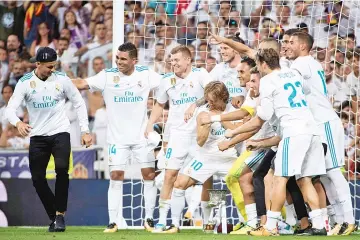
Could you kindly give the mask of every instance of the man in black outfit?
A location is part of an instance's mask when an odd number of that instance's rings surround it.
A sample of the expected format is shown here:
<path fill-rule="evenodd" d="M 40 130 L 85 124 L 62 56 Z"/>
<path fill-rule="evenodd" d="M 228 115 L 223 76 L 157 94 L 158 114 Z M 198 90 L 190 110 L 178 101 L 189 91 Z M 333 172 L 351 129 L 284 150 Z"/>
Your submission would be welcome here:
<path fill-rule="evenodd" d="M 61 232 L 65 231 L 65 222 L 64 217 L 67 207 L 69 180 L 68 170 L 71 147 L 70 142 L 70 123 L 65 112 L 65 101 L 67 97 L 72 103 L 77 112 L 78 117 L 82 134 L 82 144 L 88 147 L 91 145 L 92 139 L 89 132 L 87 110 L 83 99 L 79 92 L 68 77 L 63 73 L 55 71 L 57 56 L 55 50 L 47 47 L 38 49 L 36 57 L 31 60 L 36 62 L 36 69 L 33 71 L 24 75 L 17 84 L 14 93 L 9 102 L 5 113 L 7 118 L 12 125 L 16 126 L 19 132 L 23 136 L 30 135 L 29 161 L 33 184 L 40 199 L 51 221 L 49 228 L 49 232 Z M 51 154 L 54 156 L 56 177 L 55 192 L 55 196 L 48 185 L 46 178 L 46 170 Z M 16 111 L 23 101 L 26 103 L 29 114 L 30 121 L 29 125 L 23 122 L 16 116 Z"/>

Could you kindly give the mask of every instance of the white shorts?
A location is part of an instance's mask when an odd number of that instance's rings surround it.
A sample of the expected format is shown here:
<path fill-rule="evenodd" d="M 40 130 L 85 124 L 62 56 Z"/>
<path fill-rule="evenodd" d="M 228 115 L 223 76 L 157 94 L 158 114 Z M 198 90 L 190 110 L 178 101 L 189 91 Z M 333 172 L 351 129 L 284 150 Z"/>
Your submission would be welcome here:
<path fill-rule="evenodd" d="M 237 158 L 236 156 L 232 157 L 226 157 L 226 158 L 219 156 L 208 155 L 204 155 L 196 154 L 197 156 L 190 161 L 184 168 L 182 171 L 183 174 L 188 176 L 196 180 L 201 183 L 203 183 L 212 176 L 216 174 L 223 175 L 225 176 L 229 171 Z"/>
<path fill-rule="evenodd" d="M 274 175 L 277 176 L 289 177 L 294 176 L 298 179 L 302 177 L 306 177 L 322 175 L 326 173 L 325 166 L 325 162 L 324 153 L 320 136 L 308 135 L 298 135 L 300 136 L 295 136 L 283 138 L 279 144 L 278 149 L 276 156 L 275 163 L 275 170 Z"/>
<path fill-rule="evenodd" d="M 155 168 L 155 158 L 153 152 L 149 153 L 146 142 L 145 144 L 126 145 L 122 145 L 108 144 L 108 161 L 110 173 L 112 171 L 123 171 L 125 170 L 129 160 L 130 160 L 132 156 L 134 160 L 141 164 L 141 168 Z"/>
<path fill-rule="evenodd" d="M 323 143 L 324 141 L 327 145 L 327 152 L 325 157 L 326 169 L 329 170 L 340 167 L 344 166 L 345 162 L 344 163 L 345 154 L 344 131 L 342 123 L 340 119 L 330 121 L 320 125 L 322 132 Z"/>
<path fill-rule="evenodd" d="M 167 147 L 167 151 L 165 155 L 165 169 L 178 170 L 180 170 L 185 164 L 186 159 L 190 159 L 191 160 L 194 156 L 194 150 L 197 145 L 196 138 L 196 137 L 186 134 L 171 133 L 169 139 L 168 145 Z"/>
<path fill-rule="evenodd" d="M 254 172 L 260 164 L 264 157 L 266 153 L 266 150 L 259 150 L 255 151 L 252 151 L 250 156 L 245 160 L 245 164 Z"/>

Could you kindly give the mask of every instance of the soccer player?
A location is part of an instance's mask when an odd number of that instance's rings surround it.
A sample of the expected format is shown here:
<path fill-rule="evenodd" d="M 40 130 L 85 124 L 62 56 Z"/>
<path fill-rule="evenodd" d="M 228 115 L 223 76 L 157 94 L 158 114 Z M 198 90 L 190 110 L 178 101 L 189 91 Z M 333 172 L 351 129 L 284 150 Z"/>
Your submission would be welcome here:
<path fill-rule="evenodd" d="M 170 206 L 171 193 L 175 181 L 179 171 L 183 166 L 186 159 L 190 160 L 193 147 L 196 143 L 196 119 L 190 118 L 186 123 L 184 120 L 185 111 L 196 101 L 203 98 L 205 85 L 213 79 L 204 68 L 192 68 L 191 63 L 191 51 L 185 46 L 179 46 L 172 49 L 171 54 L 171 63 L 174 72 L 165 74 L 161 82 L 157 96 L 157 101 L 152 111 L 146 130 L 145 135 L 152 131 L 153 125 L 160 116 L 167 101 L 170 101 L 170 107 L 168 121 L 171 123 L 169 140 L 167 148 L 165 167 L 165 177 L 159 200 L 160 212 L 159 221 L 154 230 L 156 232 L 160 232 L 166 230 L 166 219 Z"/>
<path fill-rule="evenodd" d="M 221 173 L 226 174 L 237 157 L 237 152 L 235 148 L 230 148 L 225 151 L 219 151 L 217 144 L 226 138 L 224 136 L 225 129 L 233 129 L 241 123 L 230 123 L 232 122 L 217 123 L 202 125 L 199 121 L 202 115 L 206 113 L 217 114 L 234 110 L 234 109 L 230 103 L 228 105 L 229 93 L 225 84 L 220 81 L 212 81 L 205 88 L 205 99 L 209 102 L 207 106 L 202 107 L 198 110 L 197 123 L 197 143 L 196 154 L 188 164 L 184 168 L 181 174 L 177 177 L 172 194 L 171 213 L 172 211 L 172 226 L 164 233 L 177 233 L 179 229 L 180 216 L 185 206 L 185 190 L 199 182 L 204 183 L 212 176 L 217 173 Z M 203 213 L 205 225 L 207 222 L 209 214 Z M 248 138 L 249 133 L 243 135 L 244 139 Z M 207 191 L 207 188 L 203 187 L 203 191 Z"/>
<path fill-rule="evenodd" d="M 210 73 L 213 79 L 213 80 L 220 81 L 224 82 L 229 92 L 232 105 L 236 108 L 239 108 L 242 104 L 246 95 L 246 86 L 240 84 L 237 74 L 238 74 L 236 67 L 240 64 L 241 58 L 239 54 L 234 50 L 225 44 L 220 44 L 220 54 L 223 62 L 217 64 L 214 68 Z"/>
<path fill-rule="evenodd" d="M 147 121 L 147 101 L 150 91 L 158 88 L 161 80 L 161 76 L 146 66 L 136 65 L 137 59 L 137 48 L 131 43 L 125 43 L 119 46 L 116 58 L 117 68 L 112 68 L 103 70 L 96 75 L 86 79 L 78 79 L 73 81 L 78 89 L 88 89 L 102 92 L 106 106 L 106 110 L 108 118 L 107 141 L 108 145 L 110 180 L 108 195 L 109 224 L 103 232 L 116 232 L 118 229 L 117 220 L 122 219 L 122 211 L 124 171 L 131 155 L 141 164 L 141 172 L 143 177 L 144 185 L 145 215 L 145 229 L 151 231 L 153 227 L 153 213 L 155 206 L 156 196 L 157 190 L 154 183 L 155 173 L 155 159 L 148 158 L 148 152 L 147 147 L 149 139 L 146 139 L 143 134 L 145 130 Z M 153 128 L 149 132 L 153 133 Z"/>
<path fill-rule="evenodd" d="M 65 100 L 69 98 L 77 112 L 82 135 L 81 142 L 88 147 L 91 145 L 92 139 L 89 132 L 87 111 L 85 103 L 79 92 L 74 86 L 69 78 L 63 73 L 54 71 L 57 63 L 57 55 L 54 49 L 45 47 L 38 50 L 35 57 L 31 59 L 36 65 L 36 69 L 22 77 L 17 84 L 13 95 L 10 100 L 6 109 L 6 117 L 12 125 L 16 126 L 19 132 L 23 136 L 30 135 L 29 162 L 33 184 L 42 203 L 51 221 L 49 228 L 49 232 L 64 232 L 66 227 L 64 217 L 67 207 L 69 180 L 68 170 L 71 149 L 70 140 L 70 123 L 65 112 Z M 46 169 L 51 155 L 54 155 L 56 177 L 55 196 L 52 192 L 47 183 L 46 177 Z M 22 122 L 16 115 L 16 111 L 23 101 L 25 101 L 29 116 L 29 124 Z"/>
<path fill-rule="evenodd" d="M 325 189 L 330 188 L 334 188 L 337 193 L 337 197 L 342 206 L 344 217 L 344 222 L 336 226 L 330 233 L 330 235 L 350 235 L 356 228 L 352 205 L 350 189 L 348 183 L 339 169 L 344 165 L 344 131 L 342 123 L 340 119 L 332 107 L 327 95 L 326 81 L 324 71 L 320 63 L 309 54 L 313 44 L 313 40 L 311 36 L 305 33 L 299 32 L 293 34 L 290 39 L 289 46 L 288 55 L 290 59 L 294 60 L 290 68 L 297 70 L 302 75 L 309 90 L 306 97 L 315 120 L 321 130 L 322 142 L 327 145 L 326 164 L 327 174 L 321 178 L 327 177 L 330 181 L 323 181 Z M 324 212 L 327 212 L 325 207 Z"/>
<path fill-rule="evenodd" d="M 277 223 L 281 213 L 280 211 L 284 204 L 286 195 L 286 184 L 289 177 L 295 176 L 302 192 L 312 211 L 309 214 L 313 222 L 312 235 L 326 235 L 322 214 L 319 204 L 319 197 L 311 181 L 311 176 L 322 175 L 325 173 L 325 161 L 318 128 L 306 101 L 303 91 L 303 80 L 299 74 L 294 70 L 286 69 L 280 71 L 279 54 L 273 49 L 262 49 L 257 53 L 256 58 L 257 66 L 260 72 L 263 76 L 260 82 L 260 104 L 257 109 L 257 116 L 235 130 L 231 130 L 224 136 L 231 137 L 237 134 L 252 131 L 262 125 L 266 120 L 270 120 L 274 114 L 279 121 L 280 129 L 282 137 L 276 156 L 275 163 L 275 174 L 270 209 L 267 214 L 267 221 L 265 226 L 249 233 L 252 235 L 259 236 L 267 236 L 278 235 L 277 230 Z"/>

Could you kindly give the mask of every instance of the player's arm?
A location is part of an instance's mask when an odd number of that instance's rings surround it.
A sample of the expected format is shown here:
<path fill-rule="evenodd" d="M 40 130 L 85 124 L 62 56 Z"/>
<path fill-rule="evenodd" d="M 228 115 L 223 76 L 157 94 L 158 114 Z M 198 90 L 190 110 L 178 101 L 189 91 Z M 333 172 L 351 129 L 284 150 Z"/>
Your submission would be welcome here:
<path fill-rule="evenodd" d="M 210 116 L 209 114 L 203 116 L 201 119 L 200 123 L 203 124 L 208 124 L 210 123 L 217 122 L 232 121 L 241 120 L 250 114 L 249 113 L 247 110 L 243 109 L 240 109 L 229 113 L 218 115 L 214 115 Z"/>
<path fill-rule="evenodd" d="M 95 75 L 91 77 L 84 79 L 79 79 L 81 78 L 75 79 L 73 79 L 72 82 L 76 87 L 77 89 L 82 90 L 87 90 L 89 89 L 94 92 L 95 91 L 104 91 L 106 83 L 107 77 L 104 69 L 102 71 Z"/>
<path fill-rule="evenodd" d="M 251 132 L 259 130 L 265 121 L 260 118 L 261 117 L 256 116 L 249 121 L 244 124 L 233 130 L 227 130 L 225 134 L 226 137 L 232 137 L 238 134 Z"/>
<path fill-rule="evenodd" d="M 25 91 L 26 91 L 24 82 L 20 80 L 17 84 L 15 88 L 15 90 L 11 98 L 10 99 L 5 111 L 5 115 L 8 120 L 12 125 L 17 127 L 19 132 L 22 136 L 26 136 L 30 133 L 31 127 L 31 126 L 21 121 L 16 114 L 17 110 L 22 103 L 25 97 Z"/>
<path fill-rule="evenodd" d="M 157 101 L 152 109 L 150 117 L 148 121 L 146 129 L 144 135 L 145 133 L 145 137 L 147 137 L 149 133 L 154 131 L 154 127 L 153 127 L 155 123 L 159 118 L 162 115 L 164 107 L 165 107 L 165 103 L 161 103 L 158 101 Z"/>
<path fill-rule="evenodd" d="M 92 138 L 89 130 L 89 126 L 87 110 L 85 102 L 77 88 L 73 85 L 71 80 L 69 79 L 65 79 L 64 84 L 64 88 L 66 96 L 72 104 L 76 111 L 82 135 L 82 144 L 87 146 L 85 147 L 90 147 L 92 143 Z"/>
<path fill-rule="evenodd" d="M 259 130 L 255 130 L 255 131 L 239 134 L 229 140 L 226 140 L 219 143 L 218 146 L 219 150 L 222 151 L 226 150 L 229 148 L 233 147 L 237 144 L 246 140 L 255 135 L 258 131 Z"/>
<path fill-rule="evenodd" d="M 252 151 L 258 150 L 260 149 L 269 148 L 273 146 L 278 146 L 278 145 L 281 140 L 282 139 L 278 136 L 274 136 L 269 138 L 257 140 L 249 140 L 246 144 L 246 146 L 247 150 Z"/>
<path fill-rule="evenodd" d="M 211 124 L 202 125 L 200 122 L 201 116 L 208 113 L 202 112 L 198 115 L 197 120 L 197 144 L 201 147 L 203 146 L 208 138 L 209 132 L 210 132 L 210 128 Z"/>
<path fill-rule="evenodd" d="M 256 51 L 257 50 L 252 49 L 244 44 L 232 40 L 224 37 L 221 37 L 217 35 L 210 33 L 212 37 L 218 44 L 222 43 L 227 45 L 236 51 L 249 57 L 250 58 L 255 59 Z"/>

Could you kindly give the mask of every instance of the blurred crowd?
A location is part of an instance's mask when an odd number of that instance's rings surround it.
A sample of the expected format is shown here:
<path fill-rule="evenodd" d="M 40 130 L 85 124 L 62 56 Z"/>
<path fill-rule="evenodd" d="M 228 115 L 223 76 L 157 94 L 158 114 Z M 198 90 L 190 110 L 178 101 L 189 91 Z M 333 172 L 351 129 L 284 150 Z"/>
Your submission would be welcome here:
<path fill-rule="evenodd" d="M 291 28 L 298 28 L 311 34 L 314 38 L 313 56 L 323 64 L 328 90 L 328 95 L 344 124 L 346 139 L 345 153 L 348 160 L 346 167 L 350 177 L 355 177 L 360 171 L 359 145 L 360 127 L 360 116 L 358 100 L 360 93 L 359 79 L 360 33 L 360 3 L 356 1 L 331 1 L 263 0 L 239 0 L 235 1 L 217 0 L 149 0 L 145 1 L 124 1 L 124 41 L 133 42 L 138 48 L 138 63 L 152 68 L 160 74 L 171 72 L 169 54 L 172 48 L 180 44 L 185 44 L 191 49 L 194 66 L 204 68 L 210 72 L 222 59 L 217 46 L 209 41 L 210 33 L 233 38 L 255 49 L 263 38 L 272 37 L 281 41 L 283 32 Z M 64 72 L 71 78 L 79 77 L 84 78 L 92 76 L 104 69 L 112 66 L 113 33 L 120 34 L 113 26 L 113 12 L 117 13 L 113 1 L 0 1 L 0 73 L 1 99 L 0 118 L 1 128 L 0 147 L 24 148 L 28 145 L 28 139 L 21 138 L 14 127 L 10 127 L 3 115 L 3 111 L 13 92 L 17 81 L 36 66 L 28 61 L 36 52 L 39 47 L 47 46 L 55 49 L 59 56 L 58 71 Z M 106 113 L 101 94 L 82 92 L 88 107 L 90 124 L 97 145 L 104 146 L 106 142 Z M 76 115 L 69 102 L 67 108 L 69 118 L 72 124 L 72 144 L 75 148 L 80 145 L 80 133 Z M 161 133 L 167 118 L 167 111 L 155 127 Z M 27 112 L 25 106 L 18 110 L 18 116 L 28 122 Z M 153 94 L 147 100 L 150 111 L 154 103 Z"/>

